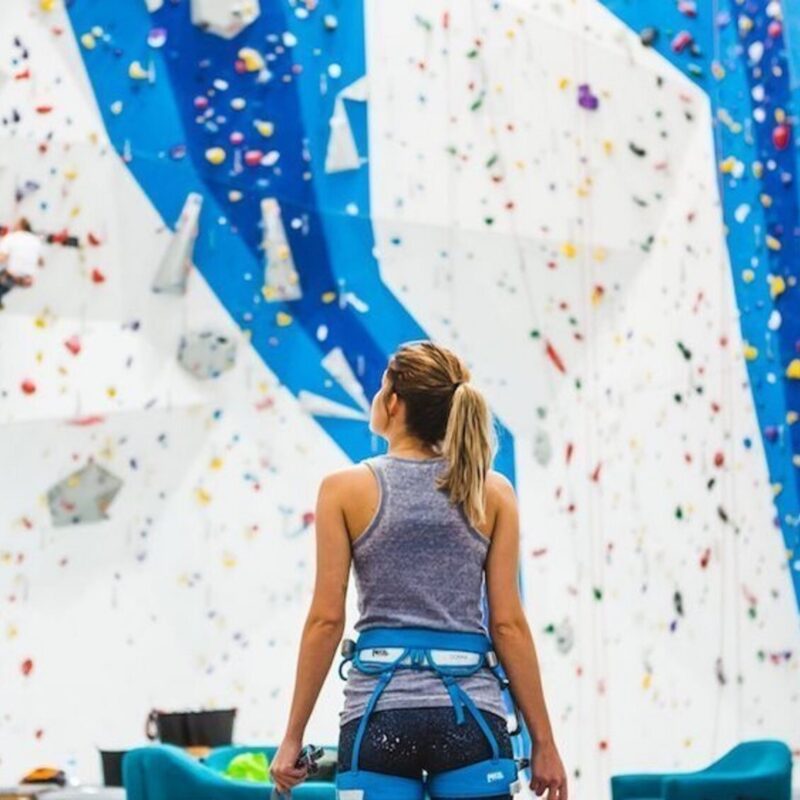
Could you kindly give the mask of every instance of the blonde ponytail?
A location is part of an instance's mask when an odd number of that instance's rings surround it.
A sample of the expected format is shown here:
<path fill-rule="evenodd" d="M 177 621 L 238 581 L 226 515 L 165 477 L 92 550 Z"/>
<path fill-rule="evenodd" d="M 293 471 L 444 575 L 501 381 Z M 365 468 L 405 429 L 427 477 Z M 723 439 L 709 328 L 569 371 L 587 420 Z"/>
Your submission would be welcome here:
<path fill-rule="evenodd" d="M 460 382 L 454 391 L 441 452 L 447 459 L 449 467 L 437 480 L 437 486 L 447 490 L 451 502 L 455 504 L 461 503 L 468 521 L 475 527 L 486 522 L 486 498 L 485 487 L 487 474 L 491 468 L 497 449 L 497 441 L 489 407 L 480 391 L 467 382 Z"/>

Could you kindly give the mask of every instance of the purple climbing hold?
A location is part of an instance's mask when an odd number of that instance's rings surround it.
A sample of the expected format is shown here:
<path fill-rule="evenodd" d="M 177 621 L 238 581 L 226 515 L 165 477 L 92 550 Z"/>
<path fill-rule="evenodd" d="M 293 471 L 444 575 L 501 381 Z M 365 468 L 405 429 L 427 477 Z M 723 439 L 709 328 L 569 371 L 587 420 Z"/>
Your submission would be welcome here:
<path fill-rule="evenodd" d="M 778 427 L 773 425 L 769 425 L 764 428 L 763 433 L 765 439 L 773 444 L 778 439 L 779 433 Z"/>
<path fill-rule="evenodd" d="M 581 107 L 589 110 L 593 110 L 597 109 L 599 102 L 597 96 L 593 95 L 588 84 L 580 84 L 578 87 L 578 103 Z"/>

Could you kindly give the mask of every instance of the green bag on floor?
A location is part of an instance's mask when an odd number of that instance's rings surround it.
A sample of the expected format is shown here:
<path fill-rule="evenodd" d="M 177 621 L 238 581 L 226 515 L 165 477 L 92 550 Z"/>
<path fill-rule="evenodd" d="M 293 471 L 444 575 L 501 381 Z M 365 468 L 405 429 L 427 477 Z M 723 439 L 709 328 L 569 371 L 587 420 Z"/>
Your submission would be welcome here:
<path fill-rule="evenodd" d="M 256 782 L 269 782 L 269 760 L 264 752 L 245 752 L 237 755 L 230 761 L 222 774 L 234 779 Z"/>

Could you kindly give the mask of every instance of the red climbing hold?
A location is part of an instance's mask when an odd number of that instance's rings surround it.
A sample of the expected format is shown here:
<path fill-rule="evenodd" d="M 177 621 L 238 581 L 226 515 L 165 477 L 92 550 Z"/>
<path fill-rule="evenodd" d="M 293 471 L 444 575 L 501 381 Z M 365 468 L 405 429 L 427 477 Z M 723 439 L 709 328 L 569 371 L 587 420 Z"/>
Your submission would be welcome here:
<path fill-rule="evenodd" d="M 24 379 L 21 384 L 21 389 L 24 393 L 30 395 L 36 392 L 36 386 L 35 382 L 29 379 Z"/>
<path fill-rule="evenodd" d="M 23 661 L 21 666 L 21 670 L 23 675 L 27 676 L 31 673 L 33 669 L 34 663 L 32 659 L 28 658 Z"/>
<path fill-rule="evenodd" d="M 81 345 L 80 338 L 76 335 L 74 335 L 65 340 L 64 344 L 68 351 L 73 355 L 78 355 L 81 350 Z"/>
<path fill-rule="evenodd" d="M 91 274 L 91 278 L 94 283 L 103 283 L 106 279 L 103 273 L 98 269 L 94 268 Z"/>
<path fill-rule="evenodd" d="M 775 38 L 781 36 L 782 32 L 782 25 L 780 21 L 776 20 L 772 20 L 768 25 L 767 32 L 770 37 Z"/>
<path fill-rule="evenodd" d="M 566 370 L 564 364 L 559 355 L 553 347 L 551 343 L 548 340 L 546 343 L 546 352 L 548 356 L 553 363 L 560 372 L 566 373 Z"/>
<path fill-rule="evenodd" d="M 782 123 L 775 127 L 772 133 L 772 138 L 774 146 L 779 150 L 783 150 L 788 147 L 790 139 L 790 128 L 788 124 Z"/>
<path fill-rule="evenodd" d="M 685 30 L 678 33 L 673 39 L 671 43 L 671 48 L 674 52 L 678 53 L 682 52 L 685 48 L 693 42 L 693 36 L 687 31 Z"/>

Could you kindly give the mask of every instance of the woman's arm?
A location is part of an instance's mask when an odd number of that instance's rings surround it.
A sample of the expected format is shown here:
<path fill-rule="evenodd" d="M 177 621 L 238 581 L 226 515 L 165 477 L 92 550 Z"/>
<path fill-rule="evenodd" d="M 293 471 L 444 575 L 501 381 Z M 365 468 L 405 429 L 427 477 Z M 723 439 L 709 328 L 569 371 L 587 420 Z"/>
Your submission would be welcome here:
<path fill-rule="evenodd" d="M 341 476 L 334 474 L 325 477 L 320 485 L 315 514 L 316 540 L 316 577 L 313 597 L 303 630 L 297 663 L 294 692 L 285 737 L 292 742 L 301 742 L 309 719 L 342 637 L 345 624 L 345 605 L 351 559 L 350 542 L 342 511 L 339 494 L 342 485 Z"/>
<path fill-rule="evenodd" d="M 522 606 L 518 588 L 519 525 L 516 496 L 512 484 L 500 473 L 493 473 L 496 477 L 499 504 L 486 563 L 487 594 L 489 607 L 489 630 L 496 653 L 509 681 L 511 691 L 532 736 L 530 787 L 537 796 L 547 791 L 548 798 L 567 800 L 568 792 L 566 773 L 555 745 L 544 699 L 537 657 L 533 640 Z"/>
<path fill-rule="evenodd" d="M 485 566 L 489 615 L 489 633 L 499 660 L 509 680 L 511 693 L 536 744 L 553 742 L 553 735 L 544 699 L 537 656 L 531 632 L 522 607 L 518 586 L 519 523 L 516 497 L 512 484 L 500 473 L 494 473 L 499 499 L 499 506 Z"/>

